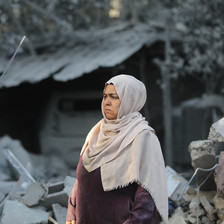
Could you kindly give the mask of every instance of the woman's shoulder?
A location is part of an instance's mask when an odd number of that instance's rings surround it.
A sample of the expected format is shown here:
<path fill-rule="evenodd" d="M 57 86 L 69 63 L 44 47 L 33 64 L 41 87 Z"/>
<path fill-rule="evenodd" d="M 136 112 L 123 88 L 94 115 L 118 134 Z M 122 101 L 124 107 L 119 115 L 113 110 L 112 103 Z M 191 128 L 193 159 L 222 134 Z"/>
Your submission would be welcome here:
<path fill-rule="evenodd" d="M 150 128 L 151 129 L 145 129 L 138 133 L 137 137 L 148 137 L 157 138 L 156 133 L 154 129 Z"/>

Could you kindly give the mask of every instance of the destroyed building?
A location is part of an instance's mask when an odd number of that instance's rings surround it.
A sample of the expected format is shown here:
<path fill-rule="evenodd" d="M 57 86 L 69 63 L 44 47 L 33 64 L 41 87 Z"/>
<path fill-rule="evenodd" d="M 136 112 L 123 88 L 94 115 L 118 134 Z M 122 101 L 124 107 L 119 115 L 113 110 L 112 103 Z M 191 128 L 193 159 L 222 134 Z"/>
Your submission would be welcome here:
<path fill-rule="evenodd" d="M 154 57 L 164 57 L 164 43 L 163 28 L 155 24 L 150 27 L 145 25 L 135 27 L 133 24 L 123 24 L 117 27 L 101 30 L 91 35 L 80 33 L 82 41 L 74 46 L 55 50 L 49 49 L 34 58 L 24 55 L 18 55 L 7 74 L 0 78 L 0 96 L 1 106 L 0 127 L 1 147 L 11 149 L 18 159 L 20 154 L 24 160 L 23 166 L 29 171 L 35 182 L 25 189 L 19 186 L 25 181 L 18 177 L 5 159 L 1 156 L 1 181 L 0 202 L 4 202 L 3 216 L 2 222 L 8 224 L 10 218 L 8 214 L 12 208 L 32 217 L 35 212 L 36 223 L 54 223 L 54 218 L 59 224 L 64 222 L 66 207 L 66 201 L 74 180 L 76 164 L 79 158 L 80 149 L 89 130 L 101 117 L 100 106 L 104 82 L 114 75 L 121 73 L 129 73 L 144 81 L 148 89 L 149 101 L 147 109 L 150 113 L 147 118 L 156 131 L 162 143 L 163 138 L 162 111 L 162 99 L 160 87 L 156 84 L 159 79 L 159 70 L 153 62 Z M 193 140 L 205 139 L 212 121 L 212 117 L 216 108 L 222 108 L 223 96 L 214 96 L 211 104 L 197 107 L 204 99 L 200 98 L 195 102 L 189 101 L 175 111 L 173 116 L 175 123 L 174 134 L 176 138 L 174 143 L 175 161 L 178 165 L 184 164 L 189 165 L 190 157 L 187 151 L 189 143 Z M 189 78 L 183 82 L 188 84 L 187 89 L 195 89 L 194 81 Z M 202 90 L 197 86 L 197 94 L 190 93 L 189 97 L 201 96 Z M 9 62 L 5 59 L 1 58 L 1 70 Z M 195 128 L 195 120 L 188 122 L 193 116 L 196 120 L 201 117 Z M 37 193 L 34 201 L 30 201 L 30 194 Z M 179 35 L 174 33 L 173 41 L 179 41 Z M 195 133 L 186 137 L 186 133 L 192 133 L 188 130 L 195 130 Z M 29 224 L 29 217 L 27 216 L 23 223 Z M 13 150 L 14 143 L 16 148 L 22 150 Z M 11 200 L 5 200 L 9 194 Z M 155 33 L 155 30 L 162 30 L 162 32 Z M 15 217 L 21 217 L 17 213 Z M 32 152 L 27 154 L 23 151 Z M 214 119 L 218 120 L 218 115 Z"/>

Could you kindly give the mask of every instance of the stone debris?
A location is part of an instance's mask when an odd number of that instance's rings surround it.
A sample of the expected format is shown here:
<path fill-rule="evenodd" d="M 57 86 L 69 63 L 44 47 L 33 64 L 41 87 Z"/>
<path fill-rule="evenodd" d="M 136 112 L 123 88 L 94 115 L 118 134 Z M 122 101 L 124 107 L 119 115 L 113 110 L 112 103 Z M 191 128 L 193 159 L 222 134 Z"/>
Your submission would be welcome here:
<path fill-rule="evenodd" d="M 198 168 L 208 169 L 213 167 L 216 163 L 215 152 L 213 142 L 209 140 L 197 140 L 199 141 L 195 141 L 191 142 L 188 149 L 191 157 L 192 165 L 195 171 Z M 206 190 L 214 190 L 216 187 L 214 180 L 213 175 L 211 175 L 202 187 L 201 189 Z M 199 186 L 205 179 L 208 175 L 209 173 L 203 171 L 199 171 L 197 174 L 197 180 Z"/>
<path fill-rule="evenodd" d="M 216 144 L 224 141 L 224 117 L 218 121 L 211 126 L 209 135 L 208 139 L 195 141 L 191 142 L 189 146 L 189 152 L 191 157 L 192 167 L 198 171 L 196 175 L 191 178 L 195 177 L 196 182 L 196 186 L 192 186 L 186 185 L 189 186 L 181 195 L 181 198 L 178 198 L 177 203 L 178 207 L 171 217 L 169 219 L 169 224 L 183 223 L 192 224 L 224 224 L 224 148 L 222 148 L 220 154 L 216 154 L 215 149 Z M 201 168 L 207 170 L 215 169 L 215 171 L 211 171 L 207 172 L 201 170 L 196 168 Z M 208 176 L 210 175 L 208 180 L 205 183 L 205 180 Z M 219 157 L 218 165 L 216 158 Z"/>
<path fill-rule="evenodd" d="M 209 134 L 208 139 L 214 142 L 224 142 L 224 118 L 221 119 L 216 122 L 211 126 Z"/>
<path fill-rule="evenodd" d="M 200 197 L 200 201 L 205 211 L 206 211 L 207 217 L 210 221 L 214 221 L 216 219 L 215 215 L 215 211 L 216 212 L 214 207 L 210 204 L 205 196 L 201 196 L 203 197 Z"/>
<path fill-rule="evenodd" d="M 72 169 L 65 164 L 63 160 L 56 156 L 46 156 L 29 153 L 22 148 L 20 142 L 4 136 L 3 138 L 0 138 L 0 204 L 0 224 L 7 224 L 13 223 L 24 224 L 49 224 L 51 223 L 64 224 L 67 210 L 67 205 L 69 196 L 75 181 L 75 174 L 75 169 Z M 15 161 L 20 163 L 13 166 L 8 162 L 8 158 L 4 153 L 5 146 L 11 152 L 12 149 Z M 26 176 L 30 176 L 33 180 L 25 189 L 23 186 L 26 181 Z M 21 166 L 26 175 L 21 177 Z M 33 169 L 27 170 L 27 164 L 30 164 Z"/>
<path fill-rule="evenodd" d="M 10 149 L 10 150 L 24 167 L 27 167 L 27 163 L 28 165 L 30 161 L 30 157 L 28 153 L 24 148 L 19 140 L 12 139 L 10 136 L 6 135 L 0 138 L 0 149 Z M 9 166 L 11 174 L 12 175 L 15 177 L 18 177 L 18 173 L 15 170 L 11 164 Z M 30 170 L 29 171 L 32 175 L 32 171 Z M 31 166 L 30 169 L 32 169 Z"/>
<path fill-rule="evenodd" d="M 65 224 L 68 198 L 75 181 L 75 170 L 69 167 L 56 156 L 50 156 L 36 155 L 26 152 L 22 152 L 26 157 L 24 164 L 31 163 L 33 169 L 29 171 L 35 181 L 29 185 L 26 189 L 20 187 L 24 180 L 15 176 L 11 165 L 0 156 L 0 173 L 5 174 L 0 176 L 0 224 L 16 223 L 23 224 L 51 224 L 49 223 Z M 178 173 L 170 167 L 166 166 L 169 196 L 176 204 L 174 211 L 169 218 L 169 224 L 224 224 L 224 151 L 217 155 L 214 148 L 217 143 L 221 141 L 221 136 L 224 136 L 223 130 L 219 127 L 223 124 L 220 120 L 211 127 L 209 135 L 209 139 L 191 142 L 189 146 L 189 151 L 191 158 L 192 166 L 195 171 L 199 168 L 208 169 L 216 167 L 214 173 L 210 173 L 209 179 L 204 182 L 210 172 L 198 172 L 190 178 L 195 178 L 196 182 L 196 186 L 190 185 L 190 181 L 186 180 L 182 175 Z M 0 144 L 10 149 L 9 138 L 3 137 L 4 141 L 0 140 Z M 219 163 L 215 160 L 219 155 Z"/>
<path fill-rule="evenodd" d="M 57 203 L 64 207 L 67 207 L 68 199 L 73 186 L 75 181 L 75 178 L 69 177 L 67 176 L 64 181 L 63 186 L 64 187 L 55 188 L 55 187 L 55 183 L 53 188 L 50 186 L 49 185 L 50 191 L 49 191 L 48 189 L 48 194 L 40 201 L 40 204 L 49 209 L 53 206 L 52 205 Z M 58 191 L 53 191 L 54 188 L 54 190 L 58 189 L 60 190 Z M 62 190 L 59 189 L 63 188 Z M 56 185 L 56 186 L 60 186 L 58 185 Z"/>
<path fill-rule="evenodd" d="M 26 191 L 25 195 L 21 198 L 22 202 L 26 205 L 30 207 L 36 205 L 38 205 L 40 200 L 42 199 L 46 192 L 46 190 L 44 186 L 39 182 L 35 182 L 31 184 Z"/>
<path fill-rule="evenodd" d="M 7 200 L 5 203 L 2 215 L 1 224 L 8 224 L 12 223 L 25 224 L 39 224 L 37 223 L 47 224 L 48 222 L 49 212 L 46 212 L 44 208 L 39 206 L 34 208 L 30 208 L 25 205 L 21 202 L 12 200 Z"/>
<path fill-rule="evenodd" d="M 63 207 L 58 204 L 53 204 L 52 206 L 54 215 L 56 220 L 57 220 L 58 224 L 65 224 L 66 220 L 67 207 Z"/>

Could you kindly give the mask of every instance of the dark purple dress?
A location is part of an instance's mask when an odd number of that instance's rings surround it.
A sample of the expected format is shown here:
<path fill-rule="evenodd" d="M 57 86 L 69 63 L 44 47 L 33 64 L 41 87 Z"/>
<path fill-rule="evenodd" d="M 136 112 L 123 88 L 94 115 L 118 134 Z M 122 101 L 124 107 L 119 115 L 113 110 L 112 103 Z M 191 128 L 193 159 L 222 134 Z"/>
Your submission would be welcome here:
<path fill-rule="evenodd" d="M 75 220 L 75 224 L 158 224 L 158 214 L 153 199 L 147 191 L 136 183 L 129 184 L 128 186 L 114 190 L 105 192 L 102 186 L 101 177 L 99 168 L 89 173 L 84 167 L 81 158 L 77 168 L 77 179 L 69 198 L 68 205 L 67 216 L 66 220 L 68 221 Z"/>

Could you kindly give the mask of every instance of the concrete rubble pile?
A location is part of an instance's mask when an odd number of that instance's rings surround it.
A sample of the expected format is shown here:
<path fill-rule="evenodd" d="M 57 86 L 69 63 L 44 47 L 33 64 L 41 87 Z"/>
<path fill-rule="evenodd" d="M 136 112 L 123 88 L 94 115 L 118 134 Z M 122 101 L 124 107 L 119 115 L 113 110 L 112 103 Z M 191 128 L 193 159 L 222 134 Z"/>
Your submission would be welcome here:
<path fill-rule="evenodd" d="M 224 224 L 224 117 L 212 125 L 209 132 L 208 139 L 195 141 L 191 142 L 189 146 L 189 151 L 191 158 L 192 166 L 194 170 L 194 173 L 188 183 L 188 184 L 181 188 L 181 194 L 180 189 L 176 188 L 170 198 L 176 201 L 176 207 L 169 220 L 169 224 Z M 178 191 L 179 195 L 175 195 Z M 169 180 L 168 185 L 169 187 Z"/>
<path fill-rule="evenodd" d="M 64 224 L 66 216 L 68 198 L 75 181 L 75 170 L 68 166 L 59 158 L 55 156 L 49 156 L 35 155 L 27 152 L 18 140 L 14 140 L 7 136 L 3 136 L 0 140 L 0 222 L 2 224 L 16 223 L 23 224 L 51 224 L 49 223 L 58 224 Z M 5 155 L 7 152 L 10 159 L 14 160 L 14 164 L 12 165 Z"/>
<path fill-rule="evenodd" d="M 66 163 L 56 156 L 46 156 L 29 153 L 24 149 L 19 140 L 14 140 L 7 136 L 3 136 L 0 140 L 0 224 L 16 223 L 23 224 L 36 224 L 40 223 L 45 224 L 64 224 L 66 215 L 68 197 L 75 181 L 75 168 L 68 167 Z M 189 151 L 194 172 L 189 181 L 169 167 L 166 167 L 168 186 L 168 195 L 170 200 L 175 204 L 169 218 L 169 224 L 224 224 L 224 125 L 224 117 L 211 126 L 208 139 L 190 142 Z"/>

